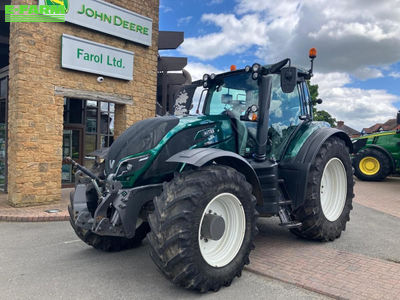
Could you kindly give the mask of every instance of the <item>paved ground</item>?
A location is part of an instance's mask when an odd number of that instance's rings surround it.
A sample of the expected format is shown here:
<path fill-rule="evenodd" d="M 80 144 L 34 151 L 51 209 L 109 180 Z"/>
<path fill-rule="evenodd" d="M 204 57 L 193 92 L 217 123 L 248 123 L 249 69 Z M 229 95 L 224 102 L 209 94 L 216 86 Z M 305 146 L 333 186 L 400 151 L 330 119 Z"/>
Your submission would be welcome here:
<path fill-rule="evenodd" d="M 63 189 L 61 197 L 59 202 L 53 204 L 30 207 L 18 208 L 13 207 L 9 205 L 7 198 L 7 194 L 0 193 L 0 221 L 17 222 L 36 222 L 59 221 L 65 221 L 69 219 L 69 215 L 67 210 L 67 206 L 69 201 L 69 194 L 72 189 Z M 45 212 L 48 210 L 58 210 L 58 212 L 52 213 Z"/>
<path fill-rule="evenodd" d="M 356 188 L 356 196 L 355 201 L 361 204 L 400 218 L 400 177 L 390 177 L 381 182 L 367 182 L 357 181 Z"/>
<path fill-rule="evenodd" d="M 259 221 L 261 232 L 256 241 L 256 249 L 252 255 L 252 263 L 248 269 L 260 274 L 276 278 L 315 291 L 336 297 L 355 299 L 400 299 L 400 218 L 376 210 L 386 211 L 391 201 L 395 208 L 400 198 L 400 180 L 392 178 L 380 183 L 356 182 L 356 196 L 350 222 L 339 240 L 329 243 L 316 243 L 296 238 L 284 229 L 279 227 L 277 219 L 263 219 Z M 357 203 L 373 204 L 374 210 Z"/>
<path fill-rule="evenodd" d="M 245 271 L 241 278 L 235 280 L 231 287 L 222 289 L 217 293 L 209 293 L 202 295 L 178 288 L 169 282 L 157 269 L 148 255 L 146 242 L 142 247 L 132 250 L 116 253 L 106 253 L 97 251 L 78 240 L 67 222 L 41 223 L 2 223 L 0 225 L 0 299 L 141 299 L 250 299 L 327 299 L 325 297 L 289 284 Z"/>
<path fill-rule="evenodd" d="M 298 239 L 279 226 L 277 219 L 264 219 L 259 221 L 261 230 L 256 242 L 256 248 L 251 257 L 251 265 L 246 269 L 254 273 L 245 272 L 240 280 L 236 280 L 231 288 L 221 290 L 217 295 L 212 293 L 201 297 L 232 298 L 252 297 L 257 298 L 298 298 L 323 297 L 299 288 L 300 287 L 337 298 L 366 299 L 400 299 L 400 178 L 389 178 L 379 183 L 357 182 L 355 190 L 354 209 L 346 231 L 339 240 L 329 243 L 316 243 Z M 165 296 L 164 292 L 172 298 L 200 297 L 200 296 L 175 288 L 157 272 L 146 253 L 146 246 L 135 250 L 114 254 L 109 254 L 98 252 L 77 241 L 67 223 L 0 223 L 0 295 L 5 295 L 9 298 L 24 298 L 30 294 L 32 298 L 49 297 L 65 298 L 76 297 L 84 298 L 109 297 L 127 298 L 131 296 L 140 298 L 146 296 L 157 299 Z M 25 209 L 25 216 L 33 214 L 35 209 L 43 212 L 43 206 L 33 209 Z M 0 216 L 6 213 L 0 202 Z"/>

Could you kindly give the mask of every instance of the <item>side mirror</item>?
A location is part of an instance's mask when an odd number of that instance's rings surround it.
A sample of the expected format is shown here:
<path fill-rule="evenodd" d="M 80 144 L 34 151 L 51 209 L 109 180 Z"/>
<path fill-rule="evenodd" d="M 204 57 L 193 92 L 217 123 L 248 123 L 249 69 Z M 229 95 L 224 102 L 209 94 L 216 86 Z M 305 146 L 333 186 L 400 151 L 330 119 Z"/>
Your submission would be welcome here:
<path fill-rule="evenodd" d="M 398 111 L 397 116 L 397 124 L 400 125 L 400 111 Z"/>
<path fill-rule="evenodd" d="M 297 84 L 297 69 L 294 67 L 287 67 L 281 69 L 281 88 L 284 93 L 292 93 Z"/>
<path fill-rule="evenodd" d="M 233 96 L 229 94 L 222 94 L 221 101 L 224 104 L 231 104 L 233 100 Z"/>

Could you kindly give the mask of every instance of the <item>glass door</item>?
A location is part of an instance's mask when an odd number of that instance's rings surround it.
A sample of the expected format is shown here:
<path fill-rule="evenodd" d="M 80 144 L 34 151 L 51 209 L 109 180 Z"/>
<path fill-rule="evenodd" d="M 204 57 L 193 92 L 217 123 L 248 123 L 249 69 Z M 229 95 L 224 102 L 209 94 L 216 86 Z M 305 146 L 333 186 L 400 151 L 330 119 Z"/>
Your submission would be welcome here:
<path fill-rule="evenodd" d="M 63 135 L 63 157 L 70 157 L 74 160 L 81 164 L 82 164 L 82 153 L 81 149 L 82 145 L 82 129 L 78 128 L 64 128 Z M 74 179 L 75 172 L 73 169 L 71 164 L 64 164 L 63 162 L 62 169 L 62 184 L 70 184 L 74 183 L 75 177 Z"/>

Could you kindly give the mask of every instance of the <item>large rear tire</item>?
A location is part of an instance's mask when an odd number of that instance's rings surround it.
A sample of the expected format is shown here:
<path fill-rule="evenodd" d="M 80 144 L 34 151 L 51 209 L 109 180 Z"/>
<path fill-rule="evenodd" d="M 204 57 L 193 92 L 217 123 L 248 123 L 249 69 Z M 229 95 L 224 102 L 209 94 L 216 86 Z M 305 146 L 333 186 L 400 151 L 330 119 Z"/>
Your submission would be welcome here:
<path fill-rule="evenodd" d="M 353 160 L 353 164 L 355 171 L 355 176 L 361 180 L 368 181 L 380 181 L 384 179 L 389 175 L 391 171 L 390 160 L 388 156 L 382 152 L 376 149 L 370 148 L 365 148 L 356 154 Z"/>
<path fill-rule="evenodd" d="M 294 218 L 302 223 L 301 227 L 296 229 L 292 229 L 291 232 L 301 237 L 314 240 L 327 241 L 332 241 L 340 237 L 341 233 L 346 228 L 346 224 L 350 219 L 350 212 L 352 208 L 353 190 L 354 184 L 352 167 L 348 149 L 342 139 L 335 137 L 331 137 L 323 144 L 311 166 L 307 184 L 307 189 L 305 201 L 303 205 L 293 212 Z"/>
<path fill-rule="evenodd" d="M 70 216 L 70 222 L 76 234 L 82 241 L 96 249 L 103 251 L 110 252 L 115 252 L 129 249 L 134 248 L 139 246 L 150 230 L 149 224 L 146 222 L 144 222 L 137 227 L 134 237 L 129 239 L 128 238 L 108 236 L 101 236 L 92 232 L 91 230 L 85 230 L 76 226 L 71 207 L 70 205 L 68 208 Z"/>
<path fill-rule="evenodd" d="M 154 198 L 155 211 L 148 217 L 151 231 L 148 235 L 151 257 L 160 270 L 174 283 L 185 288 L 205 292 L 211 290 L 216 291 L 222 286 L 229 286 L 234 278 L 241 275 L 244 265 L 249 264 L 249 253 L 254 248 L 253 239 L 256 232 L 255 207 L 256 200 L 252 193 L 252 188 L 243 175 L 230 167 L 217 165 L 213 165 L 178 174 L 172 181 L 164 184 L 163 194 Z M 225 225 L 212 227 L 207 227 L 210 220 L 220 222 L 222 218 Z M 206 236 L 212 231 L 215 236 L 211 238 Z"/>

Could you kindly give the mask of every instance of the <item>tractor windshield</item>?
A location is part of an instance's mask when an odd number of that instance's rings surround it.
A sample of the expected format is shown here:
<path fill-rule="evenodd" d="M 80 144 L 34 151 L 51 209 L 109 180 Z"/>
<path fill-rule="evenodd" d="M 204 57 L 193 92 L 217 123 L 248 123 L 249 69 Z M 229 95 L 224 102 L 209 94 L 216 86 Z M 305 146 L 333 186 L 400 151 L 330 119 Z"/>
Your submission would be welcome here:
<path fill-rule="evenodd" d="M 206 101 L 205 114 L 208 115 L 219 115 L 226 111 L 230 111 L 237 117 L 244 114 L 247 108 L 254 104 L 254 105 L 258 105 L 258 94 L 259 88 L 257 82 L 251 78 L 251 74 L 247 73 L 241 73 L 223 78 L 223 81 L 218 84 L 211 86 L 208 93 Z"/>
<path fill-rule="evenodd" d="M 254 106 L 258 109 L 258 100 L 259 88 L 257 80 L 253 80 L 250 73 L 234 73 L 222 78 L 218 78 L 210 87 L 206 99 L 204 111 L 205 115 L 218 115 L 223 114 L 229 111 L 229 114 L 239 120 L 246 112 L 249 108 Z M 280 75 L 273 73 L 269 122 L 269 132 L 271 143 L 271 156 L 278 158 L 290 135 L 300 122 L 300 117 L 306 109 L 306 105 L 302 105 L 301 96 L 302 92 L 301 90 L 302 84 L 298 85 L 292 93 L 284 93 L 281 88 L 280 79 Z M 257 122 L 241 121 L 246 127 L 250 136 L 256 136 Z"/>

